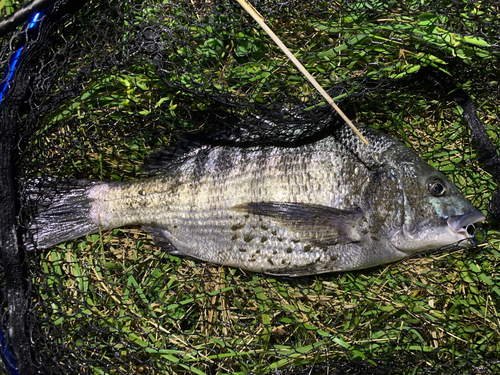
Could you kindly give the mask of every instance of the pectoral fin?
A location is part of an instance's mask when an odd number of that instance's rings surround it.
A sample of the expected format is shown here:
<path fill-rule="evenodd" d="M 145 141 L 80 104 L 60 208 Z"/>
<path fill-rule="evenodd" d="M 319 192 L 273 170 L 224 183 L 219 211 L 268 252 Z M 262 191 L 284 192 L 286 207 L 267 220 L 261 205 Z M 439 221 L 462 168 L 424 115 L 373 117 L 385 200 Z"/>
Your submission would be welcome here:
<path fill-rule="evenodd" d="M 232 208 L 235 211 L 248 213 L 254 215 L 266 216 L 274 219 L 282 225 L 292 230 L 298 237 L 301 241 L 310 243 L 315 246 L 327 246 L 355 242 L 359 242 L 361 238 L 355 227 L 362 214 L 361 209 L 351 210 L 343 210 L 321 205 L 286 202 L 251 202 L 237 205 Z"/>

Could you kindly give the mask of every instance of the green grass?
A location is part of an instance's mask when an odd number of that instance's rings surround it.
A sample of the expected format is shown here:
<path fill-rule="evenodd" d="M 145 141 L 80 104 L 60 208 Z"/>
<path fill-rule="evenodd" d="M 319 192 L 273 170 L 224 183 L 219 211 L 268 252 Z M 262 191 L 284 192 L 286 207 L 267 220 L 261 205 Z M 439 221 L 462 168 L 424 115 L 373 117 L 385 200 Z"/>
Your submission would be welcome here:
<path fill-rule="evenodd" d="M 166 367 L 177 373 L 205 373 L 207 364 L 218 373 L 267 373 L 273 369 L 287 369 L 324 361 L 339 362 L 351 360 L 375 362 L 401 353 L 425 360 L 430 364 L 446 361 L 459 361 L 474 354 L 492 358 L 498 350 L 500 317 L 498 307 L 500 274 L 496 271 L 500 253 L 491 247 L 486 255 L 481 248 L 472 252 L 463 250 L 426 256 L 371 270 L 297 279 L 276 278 L 246 273 L 235 269 L 201 264 L 168 256 L 146 242 L 143 235 L 138 231 L 114 232 L 104 236 L 102 246 L 97 235 L 88 238 L 89 242 L 78 242 L 60 246 L 50 251 L 43 263 L 45 274 L 54 276 L 36 281 L 40 287 L 47 286 L 46 299 L 53 301 L 54 309 L 40 319 L 47 318 L 68 336 L 62 338 L 91 359 L 97 355 L 112 358 L 119 353 L 125 365 L 131 353 L 157 370 Z M 100 327 L 99 342 L 105 347 L 97 350 L 94 336 L 75 338 L 79 330 L 90 326 Z M 133 371 L 135 364 L 131 361 L 129 371 Z M 142 238 L 138 245 L 133 238 Z"/>
<path fill-rule="evenodd" d="M 70 354 L 57 359 L 96 374 L 134 373 L 259 374 L 356 363 L 385 369 L 401 360 L 406 366 L 400 373 L 411 374 L 437 369 L 449 374 L 462 367 L 472 373 L 472 360 L 494 373 L 500 371 L 492 361 L 500 350 L 499 234 L 497 228 L 489 228 L 489 242 L 474 249 L 428 254 L 376 269 L 295 279 L 277 278 L 167 256 L 142 231 L 129 227 L 55 246 L 31 259 L 34 272 L 32 283 L 38 294 L 37 319 L 46 335 L 40 351 L 64 347 Z M 144 176 L 140 169 L 147 153 L 170 142 L 172 136 L 205 126 L 189 116 L 198 111 L 209 111 L 215 107 L 208 98 L 195 95 L 201 86 L 208 95 L 230 94 L 236 103 L 305 103 L 312 106 L 322 101 L 257 26 L 241 27 L 240 14 L 226 2 L 218 6 L 224 13 L 197 12 L 190 2 L 165 2 L 165 8 L 144 7 L 136 11 L 140 21 L 156 22 L 159 15 L 166 18 L 162 38 L 182 40 L 164 53 L 176 67 L 165 77 L 179 85 L 173 89 L 160 80 L 152 65 L 139 58 L 122 70 L 91 72 L 80 93 L 44 117 L 31 145 L 34 151 L 26 161 L 27 174 L 100 179 L 136 179 Z M 498 145 L 497 118 L 498 98 L 473 85 L 473 78 L 498 74 L 498 50 L 492 47 L 496 34 L 488 29 L 479 38 L 471 15 L 492 18 L 491 9 L 464 3 L 459 13 L 469 28 L 459 34 L 451 17 L 431 14 L 410 1 L 404 3 L 415 11 L 410 16 L 397 6 L 390 10 L 377 3 L 354 3 L 374 7 L 373 12 L 354 8 L 349 12 L 318 12 L 315 17 L 300 18 L 305 10 L 299 7 L 272 14 L 268 22 L 326 88 L 344 81 L 350 94 L 367 90 L 356 78 L 371 77 L 376 80 L 401 77 L 429 64 L 448 72 L 449 55 L 477 70 L 463 88 L 474 95 L 492 140 Z M 379 128 L 404 141 L 453 180 L 465 195 L 484 212 L 497 185 L 480 161 L 458 106 L 413 93 L 374 91 L 362 101 L 355 120 Z M 95 56 L 88 55 L 74 61 L 67 78 Z"/>

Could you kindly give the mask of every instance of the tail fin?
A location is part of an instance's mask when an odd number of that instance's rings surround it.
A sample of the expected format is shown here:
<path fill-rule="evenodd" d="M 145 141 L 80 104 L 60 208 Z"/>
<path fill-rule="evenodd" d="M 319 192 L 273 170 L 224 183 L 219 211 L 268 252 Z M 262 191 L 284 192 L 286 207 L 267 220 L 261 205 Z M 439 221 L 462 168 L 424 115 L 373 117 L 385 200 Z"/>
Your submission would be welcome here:
<path fill-rule="evenodd" d="M 97 224 L 92 221 L 90 217 L 91 200 L 88 197 L 88 190 L 97 183 L 86 180 L 67 180 L 63 181 L 49 178 L 32 180 L 26 185 L 29 199 L 35 202 L 38 207 L 37 212 L 31 222 L 30 227 L 30 231 L 33 236 L 34 244 L 37 249 L 44 249 L 65 241 L 72 240 L 85 235 L 98 232 L 99 228 Z"/>

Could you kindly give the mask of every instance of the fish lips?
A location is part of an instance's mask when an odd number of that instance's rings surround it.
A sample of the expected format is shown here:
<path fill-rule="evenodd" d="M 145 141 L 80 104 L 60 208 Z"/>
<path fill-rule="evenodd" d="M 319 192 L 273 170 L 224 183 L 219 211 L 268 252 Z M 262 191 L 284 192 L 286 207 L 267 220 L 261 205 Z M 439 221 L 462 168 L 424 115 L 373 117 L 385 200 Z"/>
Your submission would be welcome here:
<path fill-rule="evenodd" d="M 447 218 L 441 218 L 438 223 L 434 222 L 420 223 L 420 225 L 412 228 L 404 226 L 393 235 L 390 241 L 395 248 L 407 255 L 411 255 L 415 253 L 439 248 L 445 246 L 451 245 L 459 242 L 461 246 L 472 246 L 476 244 L 474 237 L 476 229 L 475 224 L 485 220 L 485 216 L 477 210 L 473 212 L 461 215 L 451 216 Z"/>
<path fill-rule="evenodd" d="M 473 239 L 476 232 L 476 228 L 475 224 L 482 222 L 486 219 L 485 215 L 478 211 L 474 211 L 474 212 L 462 215 L 452 216 L 447 218 L 446 220 L 449 227 L 453 232 L 463 236 L 465 240 L 466 239 L 472 240 L 474 243 Z"/>

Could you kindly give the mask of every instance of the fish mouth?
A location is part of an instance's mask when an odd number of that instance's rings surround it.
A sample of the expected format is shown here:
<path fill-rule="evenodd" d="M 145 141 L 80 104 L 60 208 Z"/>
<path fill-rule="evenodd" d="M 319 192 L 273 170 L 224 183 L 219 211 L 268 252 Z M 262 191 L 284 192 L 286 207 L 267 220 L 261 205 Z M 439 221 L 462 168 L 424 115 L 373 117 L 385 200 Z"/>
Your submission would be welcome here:
<path fill-rule="evenodd" d="M 477 229 L 476 225 L 487 218 L 479 211 L 475 211 L 462 215 L 451 216 L 447 218 L 440 218 L 438 225 L 429 223 L 428 222 L 425 228 L 409 230 L 404 226 L 391 238 L 391 242 L 396 249 L 408 255 L 427 250 L 435 249 L 460 242 L 461 246 L 475 246 L 477 243 L 475 237 Z"/>
<path fill-rule="evenodd" d="M 476 233 L 476 228 L 475 224 L 482 222 L 487 218 L 480 212 L 476 211 L 471 213 L 462 215 L 447 217 L 447 223 L 451 230 L 455 233 L 461 235 L 466 239 L 472 239 Z"/>

